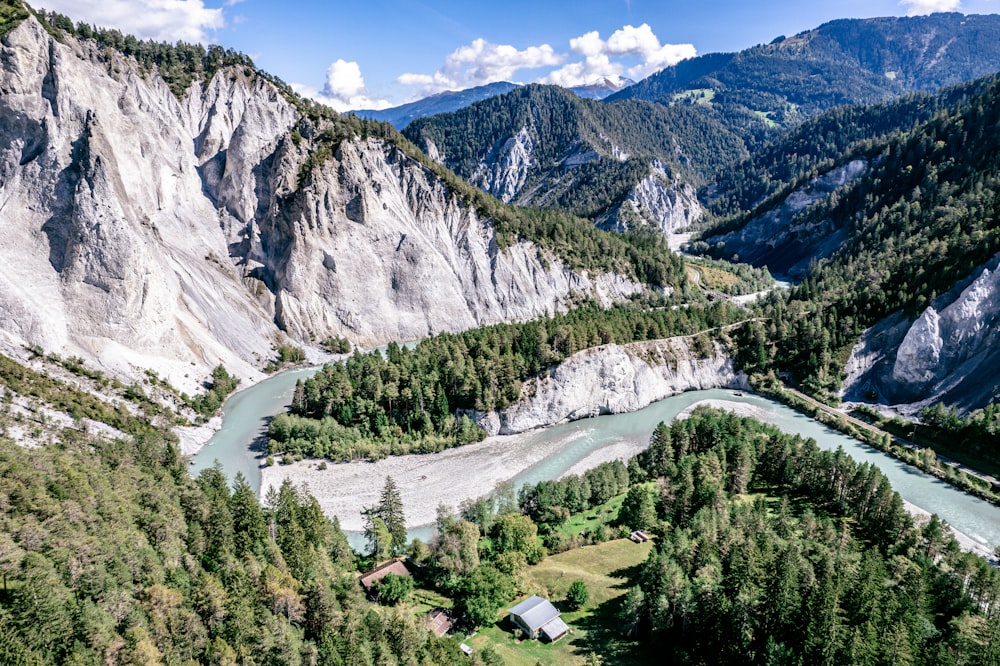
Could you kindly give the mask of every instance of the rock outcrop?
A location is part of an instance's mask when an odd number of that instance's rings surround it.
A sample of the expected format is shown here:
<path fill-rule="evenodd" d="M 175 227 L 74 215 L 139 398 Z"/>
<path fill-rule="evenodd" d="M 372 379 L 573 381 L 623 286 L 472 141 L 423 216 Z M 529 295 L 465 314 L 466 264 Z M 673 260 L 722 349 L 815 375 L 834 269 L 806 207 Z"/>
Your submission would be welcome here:
<path fill-rule="evenodd" d="M 854 349 L 847 366 L 848 379 L 845 383 L 845 395 L 850 399 L 871 399 L 875 396 L 905 412 L 913 413 L 931 402 L 943 402 L 965 411 L 981 406 L 1000 394 L 1000 380 L 996 377 L 1000 363 L 1000 256 L 949 292 L 939 297 L 913 321 L 899 314 L 880 323 L 865 333 Z"/>
<path fill-rule="evenodd" d="M 276 289 L 275 317 L 283 329 L 299 339 L 341 334 L 368 347 L 391 340 L 411 340 L 446 331 L 457 331 L 503 320 L 524 320 L 564 309 L 571 294 L 587 294 L 606 304 L 641 290 L 640 286 L 612 274 L 593 277 L 566 269 L 559 260 L 525 241 L 500 251 L 491 225 L 480 219 L 477 213 L 449 194 L 445 185 L 399 150 L 373 139 L 344 143 L 335 156 L 314 174 L 310 185 L 294 194 L 293 203 L 246 231 L 253 239 L 249 260 L 261 266 L 260 275 Z"/>
<path fill-rule="evenodd" d="M 805 273 L 811 261 L 829 255 L 845 241 L 846 234 L 837 221 L 830 219 L 815 221 L 803 221 L 797 217 L 811 205 L 826 198 L 868 172 L 870 163 L 862 159 L 855 159 L 845 165 L 832 169 L 792 192 L 781 202 L 752 219 L 738 230 L 720 236 L 707 239 L 712 244 L 724 244 L 726 256 L 738 256 L 740 261 L 767 266 L 773 274 L 798 276 Z"/>
<path fill-rule="evenodd" d="M 514 200 L 524 188 L 534 164 L 534 141 L 528 127 L 523 127 L 519 132 L 497 147 L 480 162 L 476 170 L 468 181 L 503 201 L 508 203 Z"/>
<path fill-rule="evenodd" d="M 455 197 L 431 173 L 390 144 L 376 138 L 344 140 L 332 156 L 300 179 L 313 144 L 293 131 L 301 121 L 297 110 L 268 79 L 243 68 L 222 69 L 209 82 L 196 82 L 178 99 L 156 72 L 143 71 L 133 59 L 67 35 L 56 40 L 31 17 L 6 34 L 0 44 L 0 220 L 0 348 L 37 344 L 50 351 L 80 356 L 119 376 L 135 378 L 152 367 L 177 387 L 191 392 L 219 362 L 245 380 L 256 380 L 279 335 L 307 344 L 337 334 L 367 346 L 557 311 L 580 293 L 608 302 L 640 289 L 625 279 L 571 271 L 527 241 L 500 250 L 491 225 Z"/>
<path fill-rule="evenodd" d="M 647 224 L 657 227 L 666 235 L 670 236 L 700 220 L 704 212 L 698 198 L 696 189 L 673 174 L 667 165 L 658 160 L 652 161 L 649 174 L 628 194 L 624 201 L 598 220 L 598 227 L 623 232 L 631 228 Z"/>
<path fill-rule="evenodd" d="M 610 344 L 585 350 L 572 355 L 545 375 L 528 380 L 522 387 L 522 400 L 499 412 L 476 415 L 477 421 L 490 434 L 513 434 L 587 417 L 636 411 L 656 401 L 687 390 L 727 387 L 748 389 L 747 376 L 735 370 L 732 359 L 717 341 L 707 353 L 702 354 L 693 349 L 689 338 L 679 337 L 624 345 Z"/>

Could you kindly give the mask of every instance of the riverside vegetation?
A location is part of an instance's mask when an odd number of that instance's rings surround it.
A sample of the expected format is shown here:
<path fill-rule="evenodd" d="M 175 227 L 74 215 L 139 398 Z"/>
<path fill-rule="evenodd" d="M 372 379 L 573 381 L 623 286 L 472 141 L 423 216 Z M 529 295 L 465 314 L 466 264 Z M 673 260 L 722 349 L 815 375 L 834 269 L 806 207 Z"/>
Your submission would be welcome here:
<path fill-rule="evenodd" d="M 456 334 L 439 335 L 419 343 L 413 350 L 390 343 L 387 353 L 356 353 L 344 362 L 329 364 L 297 387 L 289 413 L 276 416 L 269 425 L 268 454 L 322 457 L 338 460 L 371 459 L 414 452 L 430 452 L 481 440 L 486 434 L 465 414 L 470 410 L 482 412 L 508 407 L 519 399 L 523 382 L 580 350 L 611 342 L 622 343 L 698 333 L 738 321 L 744 314 L 738 309 L 723 302 L 706 307 L 693 306 L 676 310 L 665 307 L 623 306 L 607 310 L 591 305 L 576 308 L 568 313 L 522 324 L 501 324 Z M 706 333 L 700 346 L 710 350 L 712 333 Z"/>
<path fill-rule="evenodd" d="M 441 593 L 466 625 L 486 627 L 488 640 L 502 651 L 548 659 L 591 656 L 617 663 L 740 664 L 842 663 L 986 664 L 1000 659 L 999 599 L 1000 573 L 981 558 L 961 551 L 937 517 L 916 526 L 880 470 L 856 463 L 842 451 L 822 451 L 816 443 L 749 419 L 701 407 L 687 419 L 655 428 L 648 448 L 628 463 L 607 463 L 578 476 L 526 486 L 516 495 L 506 486 L 492 496 L 465 503 L 458 513 L 442 506 L 431 543 L 413 542 L 408 551 L 419 567 L 416 594 Z M 577 631 L 556 646 L 521 648 L 493 629 L 500 608 L 538 589 L 530 571 L 548 554 L 615 539 L 636 528 L 654 533 L 654 546 L 644 564 L 625 573 L 627 593 L 572 615 Z M 583 533 L 566 529 L 582 511 L 617 505 Z M 580 595 L 570 599 L 568 581 L 563 586 L 567 611 L 574 612 Z M 407 604 L 407 593 L 393 602 Z"/>

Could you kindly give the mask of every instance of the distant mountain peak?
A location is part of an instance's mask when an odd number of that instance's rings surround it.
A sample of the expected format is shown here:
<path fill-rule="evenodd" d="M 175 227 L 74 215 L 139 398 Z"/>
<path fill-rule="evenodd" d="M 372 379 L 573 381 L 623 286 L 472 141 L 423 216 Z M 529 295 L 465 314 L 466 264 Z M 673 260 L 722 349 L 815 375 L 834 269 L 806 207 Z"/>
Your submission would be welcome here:
<path fill-rule="evenodd" d="M 603 99 L 624 89 L 636 83 L 633 80 L 615 75 L 610 77 L 601 77 L 596 79 L 585 85 L 567 88 L 580 97 L 594 99 Z"/>
<path fill-rule="evenodd" d="M 479 101 L 507 93 L 520 86 L 509 82 L 497 82 L 456 91 L 445 91 L 395 107 L 379 110 L 356 110 L 351 112 L 359 117 L 388 122 L 398 129 L 401 130 L 414 120 L 438 114 L 457 111 Z"/>

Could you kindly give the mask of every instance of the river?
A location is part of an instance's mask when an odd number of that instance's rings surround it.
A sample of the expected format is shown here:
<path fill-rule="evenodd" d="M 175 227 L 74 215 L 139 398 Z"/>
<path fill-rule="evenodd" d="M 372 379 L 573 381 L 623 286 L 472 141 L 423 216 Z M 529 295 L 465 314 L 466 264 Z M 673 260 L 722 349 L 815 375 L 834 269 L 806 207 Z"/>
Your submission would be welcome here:
<path fill-rule="evenodd" d="M 354 546 L 359 546 L 359 507 L 373 504 L 386 475 L 392 475 L 401 489 L 410 525 L 429 524 L 440 501 L 455 506 L 466 496 L 474 497 L 491 491 L 496 480 L 511 479 L 516 486 L 558 477 L 618 455 L 629 454 L 643 448 L 657 422 L 669 422 L 686 408 L 708 399 L 738 402 L 753 408 L 757 417 L 786 431 L 815 439 L 823 449 L 842 448 L 856 460 L 871 463 L 880 468 L 903 499 L 924 510 L 935 513 L 972 540 L 991 549 L 1000 543 L 1000 507 L 991 505 L 772 400 L 751 394 L 736 395 L 730 390 L 687 391 L 633 413 L 595 417 L 515 436 L 490 438 L 485 442 L 435 454 L 391 458 L 375 463 L 330 464 L 325 472 L 309 461 L 268 469 L 268 479 L 275 484 L 285 477 L 307 483 L 327 513 L 338 515 Z M 225 404 L 223 427 L 194 457 L 191 469 L 195 473 L 219 460 L 230 479 L 240 470 L 256 492 L 260 492 L 263 451 L 262 430 L 268 417 L 283 410 L 290 402 L 296 381 L 315 372 L 316 368 L 286 371 L 232 396 Z M 426 539 L 429 530 L 417 528 L 411 534 Z"/>

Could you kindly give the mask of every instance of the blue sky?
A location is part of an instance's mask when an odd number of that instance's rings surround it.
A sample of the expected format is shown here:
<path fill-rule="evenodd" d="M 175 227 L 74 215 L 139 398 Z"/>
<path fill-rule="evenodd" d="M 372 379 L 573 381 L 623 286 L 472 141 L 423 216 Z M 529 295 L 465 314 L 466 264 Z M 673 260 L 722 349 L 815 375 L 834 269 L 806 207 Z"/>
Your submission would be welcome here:
<path fill-rule="evenodd" d="M 812 28 L 832 19 L 928 13 L 932 11 L 1000 12 L 1000 0 L 840 0 L 836 2 L 781 0 L 758 2 L 731 0 L 501 0 L 495 3 L 472 0 L 295 0 L 286 3 L 273 0 L 28 0 L 33 5 L 58 11 L 74 18 L 154 39 L 212 42 L 250 54 L 258 66 L 294 85 L 300 92 L 326 102 L 339 110 L 393 106 L 437 92 L 503 80 L 578 85 L 606 76 L 639 79 L 683 58 L 718 51 L 733 51 Z"/>

